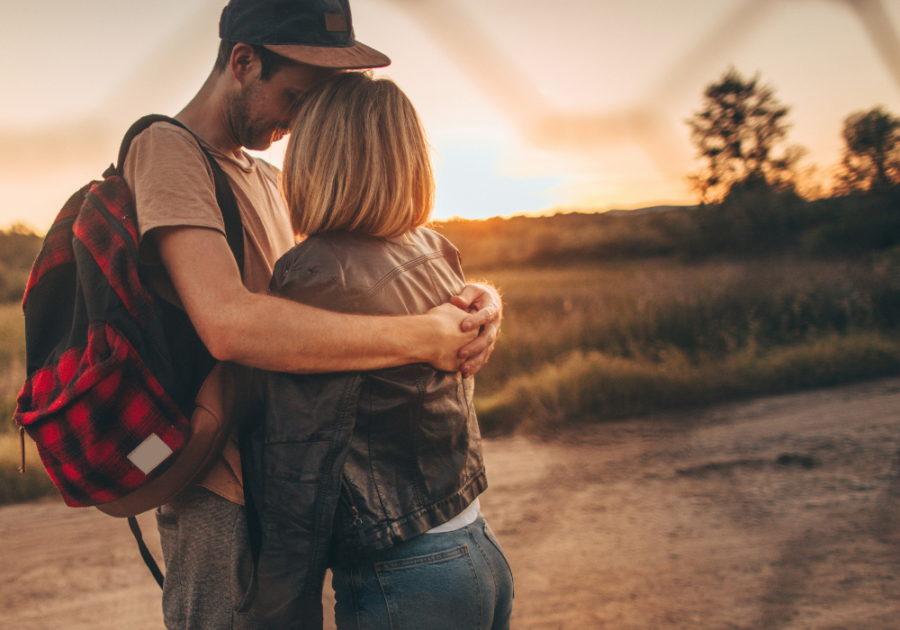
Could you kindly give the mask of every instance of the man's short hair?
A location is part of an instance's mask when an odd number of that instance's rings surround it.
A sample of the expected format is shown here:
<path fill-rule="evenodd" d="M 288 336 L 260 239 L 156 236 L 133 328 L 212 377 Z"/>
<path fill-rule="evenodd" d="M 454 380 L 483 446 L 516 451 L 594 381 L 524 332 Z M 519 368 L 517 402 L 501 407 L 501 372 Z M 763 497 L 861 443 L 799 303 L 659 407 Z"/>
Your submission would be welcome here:
<path fill-rule="evenodd" d="M 250 44 L 259 58 L 261 63 L 260 79 L 267 80 L 281 68 L 294 62 L 282 56 L 275 53 L 260 45 Z M 227 69 L 233 49 L 238 42 L 230 41 L 222 39 L 220 42 L 216 64 L 216 68 L 219 74 L 223 73 Z"/>
<path fill-rule="evenodd" d="M 397 85 L 388 79 L 374 79 L 367 73 L 345 71 L 310 89 L 303 97 L 292 126 L 283 166 L 282 192 L 289 209 L 292 226 L 296 236 L 307 236 L 322 232 L 349 231 L 387 238 L 397 237 L 430 221 L 434 201 L 434 180 L 424 130 L 413 106 Z"/>

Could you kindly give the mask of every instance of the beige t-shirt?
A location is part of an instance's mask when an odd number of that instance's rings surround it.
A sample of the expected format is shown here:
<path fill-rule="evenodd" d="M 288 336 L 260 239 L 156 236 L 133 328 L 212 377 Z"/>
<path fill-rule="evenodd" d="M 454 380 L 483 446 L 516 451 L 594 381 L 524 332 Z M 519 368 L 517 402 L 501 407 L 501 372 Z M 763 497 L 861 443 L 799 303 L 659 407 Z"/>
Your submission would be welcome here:
<path fill-rule="evenodd" d="M 135 138 L 126 159 L 124 176 L 134 196 L 141 238 L 155 228 L 177 226 L 209 228 L 225 234 L 224 223 L 216 199 L 212 172 L 204 155 L 189 132 L 167 123 L 156 123 Z M 204 146 L 223 169 L 235 194 L 244 229 L 244 284 L 251 292 L 262 293 L 267 291 L 275 261 L 294 244 L 288 214 L 278 189 L 278 170 L 267 163 L 243 153 L 240 159 L 223 153 L 204 142 Z M 243 504 L 239 450 L 233 435 L 226 443 L 222 456 L 199 484 L 235 503 Z M 175 303 L 179 302 L 160 260 L 153 239 L 141 242 L 140 260 L 148 266 L 149 280 L 160 294 Z"/>

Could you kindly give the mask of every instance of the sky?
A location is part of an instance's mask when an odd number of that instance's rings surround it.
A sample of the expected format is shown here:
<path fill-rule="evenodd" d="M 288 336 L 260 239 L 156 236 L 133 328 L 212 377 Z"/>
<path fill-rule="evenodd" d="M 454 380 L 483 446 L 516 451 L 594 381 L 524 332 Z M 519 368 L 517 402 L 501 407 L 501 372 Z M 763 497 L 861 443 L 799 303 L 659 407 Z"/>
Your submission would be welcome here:
<path fill-rule="evenodd" d="M 733 67 L 747 77 L 757 74 L 791 110 L 789 142 L 807 148 L 806 166 L 816 165 L 824 175 L 840 158 L 842 120 L 851 113 L 880 105 L 900 115 L 900 0 L 554 0 L 350 0 L 357 39 L 390 55 L 393 65 L 379 73 L 392 77 L 416 104 L 434 149 L 437 184 L 436 218 L 476 218 L 573 210 L 596 211 L 697 202 L 684 177 L 697 168 L 685 120 L 700 107 L 703 88 Z M 225 0 L 28 0 L 0 0 L 0 87 L 0 227 L 21 222 L 43 233 L 69 194 L 100 174 L 114 158 L 120 138 L 130 123 L 146 113 L 175 114 L 193 96 L 211 70 L 218 42 L 218 18 Z M 280 166 L 284 142 L 260 155 Z"/>

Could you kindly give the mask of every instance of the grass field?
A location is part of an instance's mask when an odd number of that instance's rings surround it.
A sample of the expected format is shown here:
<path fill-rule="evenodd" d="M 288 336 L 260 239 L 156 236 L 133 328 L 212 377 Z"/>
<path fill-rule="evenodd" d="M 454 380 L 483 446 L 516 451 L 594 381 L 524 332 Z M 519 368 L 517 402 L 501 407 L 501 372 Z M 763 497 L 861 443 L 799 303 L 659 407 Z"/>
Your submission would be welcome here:
<path fill-rule="evenodd" d="M 503 295 L 506 315 L 501 336 L 490 362 L 476 378 L 476 404 L 484 432 L 543 431 L 562 424 L 593 422 L 670 409 L 695 407 L 747 397 L 824 386 L 900 373 L 900 276 L 892 266 L 873 260 L 835 261 L 771 258 L 689 263 L 671 258 L 584 262 L 574 266 L 499 268 L 483 271 L 484 278 L 498 285 Z M 0 502 L 47 492 L 47 481 L 38 481 L 40 464 L 35 453 L 30 456 L 33 477 L 19 478 L 17 441 L 10 418 L 23 375 L 24 348 L 21 310 L 17 304 L 0 306 L 0 427 Z"/>
<path fill-rule="evenodd" d="M 475 380 L 479 415 L 487 431 L 509 431 L 519 426 L 582 420 L 596 421 L 677 407 L 697 406 L 732 399 L 900 373 L 900 277 L 889 268 L 865 262 L 771 259 L 690 263 L 665 259 L 586 265 L 569 268 L 497 270 L 485 275 L 502 290 L 506 315 L 502 334 L 490 363 Z"/>
<path fill-rule="evenodd" d="M 24 339 L 24 322 L 20 303 L 0 304 L 0 505 L 35 498 L 56 492 L 45 472 L 34 443 L 26 436 L 26 474 L 20 473 L 20 441 L 12 417 L 15 407 L 15 397 L 21 387 L 24 376 L 25 346 Z"/>
<path fill-rule="evenodd" d="M 750 349 L 703 363 L 692 363 L 677 355 L 654 361 L 643 358 L 616 357 L 594 351 L 586 352 L 575 351 L 554 362 L 547 363 L 535 372 L 514 377 L 497 393 L 475 397 L 482 430 L 489 434 L 521 430 L 544 433 L 565 424 L 599 422 L 660 411 L 699 407 L 732 400 L 828 386 L 900 373 L 900 337 L 863 332 L 806 341 L 766 350 Z"/>
<path fill-rule="evenodd" d="M 21 305 L 17 303 L 0 304 L 0 372 L 6 371 L 12 366 L 23 363 L 25 355 L 24 322 Z"/>
<path fill-rule="evenodd" d="M 23 475 L 19 470 L 20 462 L 20 445 L 18 433 L 8 432 L 0 434 L 0 505 L 21 501 L 57 493 L 45 471 L 34 443 L 26 437 L 26 471 Z"/>
<path fill-rule="evenodd" d="M 24 322 L 21 307 L 17 302 L 10 304 L 0 304 L 0 435 L 15 430 L 11 420 L 15 405 L 15 397 L 21 387 L 24 376 L 25 353 L 24 330 Z"/>
<path fill-rule="evenodd" d="M 574 351 L 598 351 L 610 356 L 660 362 L 676 360 L 698 365 L 716 361 L 736 353 L 765 350 L 836 335 L 840 336 L 865 331 L 895 332 L 900 328 L 900 276 L 866 263 L 766 259 L 754 261 L 714 261 L 693 265 L 663 259 L 565 268 L 500 270 L 485 275 L 501 289 L 505 307 L 503 331 L 490 365 L 479 375 L 478 384 L 481 393 L 493 394 L 511 378 L 534 371 Z"/>

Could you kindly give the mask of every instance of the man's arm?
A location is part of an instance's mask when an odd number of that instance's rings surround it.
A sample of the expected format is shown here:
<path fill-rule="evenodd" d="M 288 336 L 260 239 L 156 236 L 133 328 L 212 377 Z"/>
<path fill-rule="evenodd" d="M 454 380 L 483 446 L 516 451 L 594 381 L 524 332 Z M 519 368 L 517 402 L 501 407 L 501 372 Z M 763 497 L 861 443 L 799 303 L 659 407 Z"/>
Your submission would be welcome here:
<path fill-rule="evenodd" d="M 271 370 L 303 373 L 375 369 L 425 361 L 444 371 L 458 371 L 463 361 L 458 350 L 474 339 L 485 316 L 471 315 L 448 303 L 424 315 L 389 317 L 349 315 L 330 312 L 271 296 L 251 293 L 242 284 L 239 271 L 224 236 L 216 230 L 190 227 L 155 228 L 148 236 L 156 238 L 161 259 L 186 310 L 199 335 L 215 358 Z M 462 322 L 469 319 L 470 331 L 462 331 Z"/>

